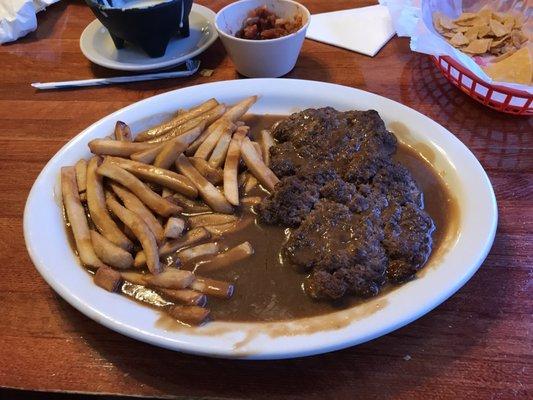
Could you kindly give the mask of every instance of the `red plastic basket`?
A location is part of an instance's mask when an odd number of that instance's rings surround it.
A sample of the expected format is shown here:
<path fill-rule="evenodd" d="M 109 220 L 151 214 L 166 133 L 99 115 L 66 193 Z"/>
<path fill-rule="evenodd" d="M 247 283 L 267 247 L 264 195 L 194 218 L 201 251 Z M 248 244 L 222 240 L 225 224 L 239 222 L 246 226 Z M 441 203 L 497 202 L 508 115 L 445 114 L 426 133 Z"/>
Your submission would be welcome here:
<path fill-rule="evenodd" d="M 434 63 L 445 77 L 455 86 L 472 98 L 490 108 L 503 112 L 516 115 L 524 115 L 529 116 L 533 115 L 533 95 L 526 92 L 496 85 L 490 84 L 482 80 L 457 61 L 448 56 L 441 56 L 437 57 L 431 56 Z"/>

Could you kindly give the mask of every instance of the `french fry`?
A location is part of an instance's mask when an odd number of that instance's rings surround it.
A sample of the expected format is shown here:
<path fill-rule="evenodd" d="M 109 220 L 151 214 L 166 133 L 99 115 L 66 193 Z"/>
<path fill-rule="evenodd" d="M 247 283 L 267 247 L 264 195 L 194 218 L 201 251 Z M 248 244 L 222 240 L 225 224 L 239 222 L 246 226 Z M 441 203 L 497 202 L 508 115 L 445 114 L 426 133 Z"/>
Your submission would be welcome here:
<path fill-rule="evenodd" d="M 156 291 L 164 298 L 170 301 L 178 303 L 185 305 L 194 306 L 204 307 L 207 303 L 207 296 L 204 294 L 193 290 L 187 289 L 167 289 L 161 288 Z"/>
<path fill-rule="evenodd" d="M 233 215 L 223 214 L 218 214 L 206 214 L 194 216 L 189 217 L 189 223 L 192 228 L 194 228 L 209 225 L 217 225 L 229 223 L 233 223 L 238 221 L 238 217 Z"/>
<path fill-rule="evenodd" d="M 131 254 L 120 247 L 119 247 L 94 230 L 90 231 L 92 244 L 96 255 L 105 263 L 112 267 L 120 269 L 127 269 L 132 267 L 133 263 L 133 258 Z"/>
<path fill-rule="evenodd" d="M 134 234 L 128 226 L 124 225 L 123 225 L 122 229 L 126 236 L 133 241 L 136 241 L 136 238 Z"/>
<path fill-rule="evenodd" d="M 212 211 L 211 208 L 206 205 L 201 201 L 197 200 L 192 200 L 178 193 L 174 193 L 173 195 L 164 197 L 167 200 L 183 208 L 185 212 L 193 213 L 197 213 L 208 212 Z"/>
<path fill-rule="evenodd" d="M 162 168 L 167 169 L 173 165 L 178 155 L 185 151 L 190 144 L 198 137 L 205 127 L 205 122 L 201 122 L 199 125 L 187 132 L 175 138 L 171 139 L 167 142 L 165 144 L 155 159 L 153 165 Z"/>
<path fill-rule="evenodd" d="M 221 183 L 223 179 L 223 173 L 222 169 L 212 167 L 205 159 L 201 158 L 194 157 L 190 157 L 189 160 L 198 171 L 203 176 L 210 182 L 214 185 Z"/>
<path fill-rule="evenodd" d="M 257 196 L 249 196 L 241 198 L 241 204 L 244 205 L 248 206 L 257 205 L 261 203 L 262 199 L 261 197 Z"/>
<path fill-rule="evenodd" d="M 238 187 L 244 189 L 245 184 L 251 174 L 247 171 L 244 171 L 239 174 L 238 175 L 237 179 Z"/>
<path fill-rule="evenodd" d="M 258 182 L 257 177 L 256 179 L 254 175 L 249 174 L 245 182 L 243 190 L 245 194 L 247 194 L 253 189 L 257 186 Z"/>
<path fill-rule="evenodd" d="M 122 278 L 120 272 L 116 271 L 111 268 L 107 267 L 103 267 L 98 269 L 98 270 L 94 276 L 94 280 L 95 284 L 110 292 L 117 292 L 122 282 Z"/>
<path fill-rule="evenodd" d="M 233 265 L 251 256 L 254 252 L 253 248 L 250 243 L 246 241 L 220 254 L 200 265 L 196 269 L 202 273 L 216 270 Z"/>
<path fill-rule="evenodd" d="M 168 142 L 162 142 L 145 150 L 133 153 L 129 156 L 132 160 L 140 162 L 147 164 L 152 164 L 156 158 L 163 148 Z"/>
<path fill-rule="evenodd" d="M 270 166 L 270 148 L 275 145 L 275 143 L 270 131 L 268 130 L 261 130 L 260 135 L 259 133 L 258 143 L 260 144 L 263 157 L 263 162 L 264 160 L 265 165 Z"/>
<path fill-rule="evenodd" d="M 140 142 L 149 140 L 162 135 L 167 132 L 203 114 L 217 106 L 218 102 L 214 99 L 209 99 L 209 100 L 180 114 L 179 113 L 173 118 L 167 122 L 138 134 L 135 140 Z"/>
<path fill-rule="evenodd" d="M 111 139 L 94 139 L 88 143 L 91 152 L 97 155 L 106 155 L 122 157 L 128 157 L 133 154 L 138 152 L 145 151 L 158 145 L 156 144 L 144 143 L 140 143 L 124 141 L 119 141 Z"/>
<path fill-rule="evenodd" d="M 240 155 L 240 149 L 242 140 L 249 133 L 249 128 L 244 126 L 238 128 L 231 140 L 227 153 L 224 168 L 223 176 L 224 194 L 229 203 L 238 207 L 239 203 L 238 183 L 237 178 Z"/>
<path fill-rule="evenodd" d="M 251 142 L 248 138 L 243 138 L 241 145 L 241 155 L 246 164 L 248 168 L 261 183 L 268 190 L 272 192 L 275 186 L 279 181 L 275 174 L 267 167 L 259 157 L 254 147 Z"/>
<path fill-rule="evenodd" d="M 114 157 L 106 157 L 106 160 L 116 164 L 140 179 L 163 186 L 192 198 L 198 197 L 198 190 L 189 178 L 167 169 L 160 168 L 124 158 Z"/>
<path fill-rule="evenodd" d="M 161 196 L 164 198 L 166 198 L 174 195 L 175 193 L 175 192 L 163 186 Z"/>
<path fill-rule="evenodd" d="M 115 126 L 114 133 L 115 139 L 119 141 L 127 141 L 131 142 L 133 140 L 131 130 L 129 126 L 125 123 L 121 121 L 117 121 Z"/>
<path fill-rule="evenodd" d="M 207 112 L 193 119 L 192 119 L 162 135 L 149 140 L 147 143 L 159 143 L 164 142 L 182 134 L 183 134 L 201 123 L 205 123 L 205 126 L 208 126 L 221 117 L 225 110 L 225 105 L 220 104 L 215 107 Z"/>
<path fill-rule="evenodd" d="M 113 191 L 120 199 L 125 207 L 139 216 L 153 233 L 158 245 L 164 240 L 164 229 L 157 219 L 138 197 L 122 186 L 116 183 L 111 183 L 110 186 Z"/>
<path fill-rule="evenodd" d="M 236 130 L 236 125 L 224 118 L 222 118 L 213 124 L 214 128 L 209 135 L 198 148 L 194 154 L 194 157 L 203 159 L 207 160 L 222 135 L 227 133 L 231 134 Z"/>
<path fill-rule="evenodd" d="M 85 192 L 87 187 L 86 183 L 87 171 L 87 161 L 84 159 L 80 159 L 75 165 L 76 178 L 78 189 L 80 195 Z"/>
<path fill-rule="evenodd" d="M 226 299 L 232 297 L 234 290 L 234 285 L 230 283 L 222 281 L 207 278 L 196 276 L 196 278 L 192 284 L 190 285 L 190 289 L 195 290 L 202 293 L 216 297 Z"/>
<path fill-rule="evenodd" d="M 200 257 L 217 254 L 219 250 L 219 244 L 214 242 L 212 243 L 208 243 L 202 244 L 183 250 L 178 253 L 178 257 L 182 264 L 188 263 L 189 262 Z"/>
<path fill-rule="evenodd" d="M 159 249 L 159 256 L 163 257 L 173 253 L 183 248 L 193 245 L 202 241 L 210 239 L 211 235 L 206 229 L 202 228 L 196 228 L 191 230 L 181 237 L 175 240 L 169 241 L 163 244 Z M 143 250 L 137 253 L 134 262 L 134 266 L 138 268 L 146 264 L 146 256 Z"/>
<path fill-rule="evenodd" d="M 174 269 L 167 269 L 156 275 L 150 275 L 145 277 L 145 280 L 148 285 L 152 287 L 152 286 L 171 289 L 183 289 L 188 287 L 195 279 L 194 274 L 190 271 Z"/>
<path fill-rule="evenodd" d="M 145 286 L 146 284 L 145 278 L 147 275 L 141 273 L 133 272 L 123 272 L 121 271 L 120 273 L 123 280 L 127 281 L 133 284 Z"/>
<path fill-rule="evenodd" d="M 207 225 L 203 227 L 211 234 L 212 239 L 219 239 L 226 234 L 229 233 L 233 232 L 237 230 L 237 224 L 235 223 L 228 223 L 224 224 L 212 225 Z"/>
<path fill-rule="evenodd" d="M 232 136 L 229 131 L 223 133 L 218 141 L 218 142 L 213 150 L 209 159 L 209 165 L 215 168 L 221 167 L 223 165 Z"/>
<path fill-rule="evenodd" d="M 124 186 L 132 192 L 146 205 L 152 210 L 158 214 L 165 217 L 171 216 L 181 211 L 181 208 L 163 198 L 151 190 L 132 174 L 111 161 L 106 160 L 97 168 L 97 173 L 115 181 Z"/>
<path fill-rule="evenodd" d="M 261 148 L 259 144 L 260 143 L 254 142 L 256 141 L 251 141 L 251 142 L 254 147 L 259 158 L 263 161 L 263 157 Z"/>
<path fill-rule="evenodd" d="M 202 307 L 196 306 L 192 306 L 174 305 L 166 307 L 166 312 L 173 318 L 184 324 L 189 325 L 199 325 L 205 322 L 209 316 L 210 312 L 208 309 Z"/>
<path fill-rule="evenodd" d="M 212 225 L 208 225 L 203 227 L 211 234 L 211 239 L 217 239 L 225 235 L 230 233 L 234 233 L 243 229 L 250 225 L 254 220 L 251 218 L 244 218 L 237 222 L 233 222 L 222 224 Z"/>
<path fill-rule="evenodd" d="M 167 221 L 164 231 L 164 235 L 166 238 L 175 239 L 181 236 L 181 235 L 185 228 L 185 222 L 183 219 L 171 217 Z"/>
<path fill-rule="evenodd" d="M 185 152 L 186 155 L 192 157 L 201 144 L 203 143 L 210 134 L 214 128 L 215 127 L 212 126 L 216 124 L 212 124 L 209 128 L 205 129 L 196 140 L 191 143 Z"/>
<path fill-rule="evenodd" d="M 63 202 L 68 220 L 74 237 L 77 250 L 81 261 L 84 265 L 95 268 L 107 267 L 97 256 L 94 250 L 90 236 L 88 224 L 83 206 L 80 201 L 78 189 L 76 181 L 75 167 L 61 167 L 61 186 Z"/>
<path fill-rule="evenodd" d="M 233 208 L 228 202 L 222 193 L 205 178 L 197 170 L 190 162 L 186 156 L 182 154 L 176 159 L 176 166 L 179 171 L 190 179 L 196 186 L 201 196 L 208 205 L 215 211 L 228 214 L 233 212 Z"/>
<path fill-rule="evenodd" d="M 215 122 L 198 137 L 189 147 L 186 152 L 187 155 L 193 155 L 202 144 L 211 134 L 216 127 L 217 123 L 222 120 L 227 120 L 231 122 L 235 122 L 243 116 L 253 104 L 257 100 L 257 96 L 252 96 L 245 99 L 233 106 L 224 113 L 220 119 Z"/>
<path fill-rule="evenodd" d="M 235 122 L 239 120 L 249 109 L 257 100 L 258 96 L 250 96 L 231 107 L 224 113 L 223 117 L 231 121 L 231 122 Z"/>
<path fill-rule="evenodd" d="M 102 177 L 96 172 L 100 162 L 100 158 L 96 156 L 89 161 L 87 169 L 87 202 L 92 221 L 100 233 L 110 241 L 121 248 L 128 251 L 132 250 L 133 244 L 110 216 L 106 206 Z"/>
<path fill-rule="evenodd" d="M 106 192 L 106 202 L 110 210 L 127 226 L 131 229 L 139 241 L 146 256 L 146 263 L 151 273 L 155 275 L 161 272 L 161 267 L 156 239 L 152 232 L 149 228 L 139 216 L 121 205 L 117 201 L 110 192 Z"/>

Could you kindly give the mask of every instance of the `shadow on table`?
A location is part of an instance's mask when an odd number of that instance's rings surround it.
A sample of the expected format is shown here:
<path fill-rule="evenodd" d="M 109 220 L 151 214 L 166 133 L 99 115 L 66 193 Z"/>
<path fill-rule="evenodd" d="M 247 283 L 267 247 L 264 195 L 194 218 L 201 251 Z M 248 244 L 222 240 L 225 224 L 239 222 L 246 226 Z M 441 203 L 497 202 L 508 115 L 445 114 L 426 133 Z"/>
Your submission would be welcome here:
<path fill-rule="evenodd" d="M 15 41 L 2 44 L 4 46 L 8 48 L 11 46 L 16 46 L 20 44 L 36 42 L 40 41 L 40 40 L 49 38 L 55 35 L 54 31 L 56 24 L 60 21 L 60 17 L 67 7 L 68 2 L 57 2 L 47 7 L 45 11 L 37 13 L 37 21 L 38 25 L 36 30 L 27 34 L 27 35 L 16 40 Z M 63 20 L 63 26 L 58 29 L 65 30 L 65 20 Z"/>
<path fill-rule="evenodd" d="M 301 53 L 293 70 L 278 78 L 287 78 L 304 79 L 328 82 L 330 79 L 330 74 L 325 64 L 321 62 L 318 58 Z M 235 70 L 234 75 L 229 79 L 250 79 Z"/>
<path fill-rule="evenodd" d="M 533 146 L 533 137 L 530 133 L 533 128 L 533 119 L 526 117 L 507 114 L 489 108 L 479 103 L 461 91 L 450 83 L 433 64 L 429 56 L 413 53 L 410 60 L 406 63 L 401 76 L 401 102 L 421 112 L 441 124 L 462 140 L 474 153 L 485 168 L 511 169 L 515 171 L 525 169 L 528 162 L 529 149 Z M 511 122 L 513 127 L 509 129 Z"/>
<path fill-rule="evenodd" d="M 0 399 L 13 400 L 98 400 L 104 398 L 107 400 L 132 400 L 139 399 L 136 397 L 113 396 L 103 395 L 103 396 L 87 394 L 59 393 L 34 391 L 15 389 L 6 389 L 0 388 Z"/>
<path fill-rule="evenodd" d="M 100 355 L 131 379 L 161 395 L 202 396 L 225 396 L 233 398 L 272 398 L 276 397 L 327 398 L 346 398 L 358 393 L 367 398 L 372 394 L 380 393 L 380 398 L 391 398 L 410 393 L 452 373 L 455 361 L 473 348 L 487 342 L 488 333 L 497 316 L 504 312 L 504 296 L 494 296 L 495 291 L 509 289 L 513 283 L 505 281 L 509 274 L 503 274 L 494 278 L 494 270 L 482 267 L 466 287 L 431 313 L 408 326 L 383 337 L 355 347 L 327 354 L 291 360 L 269 361 L 246 361 L 213 359 L 177 353 L 133 340 L 111 331 L 89 320 L 62 301 L 60 308 L 73 327 Z M 498 237 L 495 247 L 498 254 L 505 254 L 509 246 L 504 237 Z M 142 394 L 135 387 L 130 394 Z"/>
<path fill-rule="evenodd" d="M 198 73 L 189 77 L 132 83 L 120 86 L 127 90 L 134 90 L 136 91 L 145 89 L 154 90 L 158 90 L 174 88 L 177 82 L 181 84 L 187 83 L 186 87 L 200 75 Z M 219 39 L 217 39 L 205 52 L 196 57 L 201 63 L 199 71 L 205 69 L 216 70 L 225 58 L 225 51 Z M 92 74 L 95 78 L 107 78 L 111 77 L 151 73 L 177 71 L 185 69 L 183 64 L 176 67 L 160 70 L 162 71 L 140 71 L 137 73 L 109 69 L 90 62 L 90 67 Z"/>
<path fill-rule="evenodd" d="M 332 79 L 331 78 L 330 73 L 325 63 L 316 56 L 312 56 L 306 53 L 301 53 L 293 70 L 281 78 L 293 78 L 328 82 Z"/>

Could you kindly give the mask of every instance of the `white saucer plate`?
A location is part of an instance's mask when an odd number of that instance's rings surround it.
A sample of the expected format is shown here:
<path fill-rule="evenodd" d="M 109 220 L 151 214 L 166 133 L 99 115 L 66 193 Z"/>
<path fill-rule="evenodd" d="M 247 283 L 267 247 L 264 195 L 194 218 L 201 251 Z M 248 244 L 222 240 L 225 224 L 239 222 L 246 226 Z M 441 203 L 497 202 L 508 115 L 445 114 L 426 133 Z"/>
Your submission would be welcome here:
<path fill-rule="evenodd" d="M 497 226 L 497 211 L 494 193 L 487 175 L 473 154 L 448 130 L 420 113 L 392 100 L 357 89 L 320 82 L 283 79 L 251 79 L 227 81 L 195 86 L 169 92 L 135 103 L 96 122 L 67 143 L 48 163 L 38 177 L 28 197 L 24 215 L 24 232 L 27 249 L 38 271 L 57 293 L 85 315 L 114 330 L 130 337 L 172 350 L 217 357 L 259 359 L 289 358 L 326 352 L 355 345 L 386 334 L 405 325 L 427 313 L 456 292 L 478 269 L 491 247 Z M 377 110 L 389 128 L 395 132 L 399 140 L 431 151 L 434 166 L 457 199 L 459 214 L 457 233 L 449 243 L 444 252 L 415 279 L 360 306 L 330 314 L 286 322 L 252 323 L 234 323 L 215 321 L 201 327 L 173 329 L 157 324 L 160 314 L 125 297 L 107 292 L 95 285 L 89 275 L 79 264 L 69 244 L 62 217 L 58 175 L 62 166 L 72 165 L 80 158 L 90 156 L 87 144 L 92 139 L 105 137 L 111 133 L 117 119 L 130 124 L 134 132 L 142 130 L 157 116 L 171 115 L 178 108 L 187 108 L 213 97 L 230 104 L 254 93 L 261 96 L 250 112 L 256 114 L 287 114 L 310 107 L 332 106 L 340 110 Z"/>
<path fill-rule="evenodd" d="M 99 20 L 95 20 L 86 27 L 80 38 L 80 48 L 85 57 L 94 63 L 107 68 L 126 71 L 146 71 L 170 68 L 198 55 L 207 49 L 218 37 L 214 24 L 215 13 L 206 7 L 194 3 L 189 17 L 190 29 L 190 36 L 186 38 L 174 37 L 169 43 L 164 56 L 157 58 L 151 58 L 141 49 L 126 43 L 124 48 L 119 50 L 115 46 L 106 28 L 101 24 Z"/>

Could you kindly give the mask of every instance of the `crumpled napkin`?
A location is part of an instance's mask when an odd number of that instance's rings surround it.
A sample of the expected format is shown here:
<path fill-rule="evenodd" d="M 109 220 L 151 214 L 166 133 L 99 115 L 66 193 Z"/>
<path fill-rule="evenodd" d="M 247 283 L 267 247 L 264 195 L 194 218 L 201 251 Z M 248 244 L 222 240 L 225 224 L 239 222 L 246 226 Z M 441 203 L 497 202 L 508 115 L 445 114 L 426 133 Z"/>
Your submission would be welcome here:
<path fill-rule="evenodd" d="M 477 76 L 486 82 L 496 84 L 501 86 L 533 93 L 533 86 L 504 82 L 497 82 L 487 75 L 474 59 L 449 44 L 433 27 L 432 13 L 439 12 L 451 18 L 456 18 L 464 11 L 477 11 L 486 5 L 498 11 L 507 12 L 511 11 L 524 14 L 525 20 L 525 29 L 531 29 L 532 20 L 527 12 L 528 2 L 509 0 L 484 0 L 464 1 L 465 8 L 462 0 L 379 0 L 380 4 L 388 8 L 396 31 L 399 36 L 411 37 L 410 48 L 414 51 L 436 56 L 447 55 L 458 61 L 466 67 Z"/>
<path fill-rule="evenodd" d="M 0 44 L 13 41 L 33 31 L 37 28 L 37 24 L 36 13 L 44 9 L 59 0 L 0 0 Z"/>

